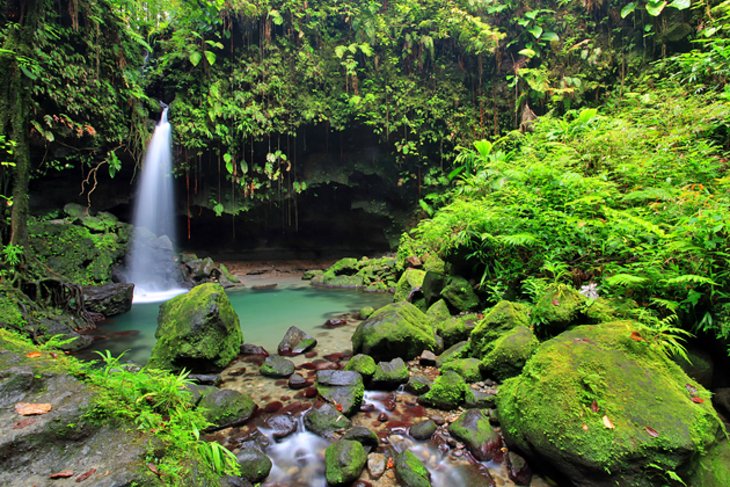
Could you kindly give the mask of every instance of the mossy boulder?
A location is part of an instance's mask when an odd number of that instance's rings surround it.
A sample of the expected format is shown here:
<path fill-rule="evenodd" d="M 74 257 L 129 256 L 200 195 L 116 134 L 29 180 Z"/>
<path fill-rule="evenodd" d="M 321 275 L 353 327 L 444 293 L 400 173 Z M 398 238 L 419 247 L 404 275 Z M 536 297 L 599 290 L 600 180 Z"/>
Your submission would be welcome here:
<path fill-rule="evenodd" d="M 596 325 L 579 326 L 543 343 L 527 363 L 520 376 L 505 381 L 498 393 L 498 413 L 504 435 L 509 445 L 543 462 L 549 463 L 579 485 L 617 485 L 636 486 L 653 485 L 649 475 L 657 470 L 680 472 L 694 456 L 705 451 L 714 442 L 721 423 L 711 404 L 709 392 L 689 378 L 676 364 L 659 353 L 652 345 L 651 332 L 635 322 L 623 321 Z"/>
<path fill-rule="evenodd" d="M 437 333 L 444 340 L 444 346 L 448 348 L 455 344 L 469 339 L 471 332 L 476 328 L 476 324 L 479 320 L 475 313 L 469 313 L 438 321 L 434 321 Z"/>
<path fill-rule="evenodd" d="M 316 346 L 317 340 L 306 332 L 295 326 L 291 326 L 287 330 L 283 338 L 277 348 L 278 354 L 284 356 L 293 356 L 305 353 Z"/>
<path fill-rule="evenodd" d="M 401 486 L 406 487 L 431 487 L 430 474 L 422 462 L 410 451 L 406 451 L 396 454 L 394 459 L 396 476 Z"/>
<path fill-rule="evenodd" d="M 266 479 L 270 472 L 272 467 L 272 462 L 270 458 L 258 448 L 252 447 L 242 448 L 243 449 L 236 455 L 240 469 L 242 478 L 254 483 L 260 482 Z"/>
<path fill-rule="evenodd" d="M 482 461 L 489 461 L 493 459 L 501 453 L 502 443 L 500 436 L 491 426 L 489 416 L 483 410 L 477 409 L 468 409 L 454 422 L 448 426 L 449 432 L 455 437 L 465 443 L 467 447 L 477 460 Z"/>
<path fill-rule="evenodd" d="M 346 431 L 344 435 L 343 433 L 342 439 L 356 441 L 365 447 L 366 451 L 374 450 L 378 448 L 380 441 L 376 433 L 366 427 L 360 426 L 356 426 Z"/>
<path fill-rule="evenodd" d="M 363 320 L 368 318 L 374 313 L 375 309 L 371 306 L 363 306 L 359 311 L 359 318 Z"/>
<path fill-rule="evenodd" d="M 672 358 L 690 377 L 697 381 L 706 388 L 711 388 L 714 374 L 714 365 L 712 356 L 709 352 L 696 348 L 690 348 L 686 350 L 688 360 L 678 355 Z"/>
<path fill-rule="evenodd" d="M 730 486 L 730 442 L 724 439 L 715 445 L 706 453 L 697 460 L 692 474 L 687 484 L 693 487 L 725 487 Z"/>
<path fill-rule="evenodd" d="M 243 338 L 238 318 L 223 288 L 218 284 L 208 283 L 197 286 L 185 294 L 177 296 L 161 305 L 156 333 L 157 341 L 151 353 L 150 364 L 155 367 L 173 370 L 180 370 L 184 368 L 191 370 L 222 368 L 229 364 L 238 354 Z"/>
<path fill-rule="evenodd" d="M 484 375 L 498 380 L 502 380 L 518 375 L 521 371 L 527 361 L 540 344 L 534 333 L 528 328 L 523 326 L 518 326 L 508 331 L 493 342 L 493 346 L 490 352 L 481 358 L 481 368 Z"/>
<path fill-rule="evenodd" d="M 266 358 L 260 367 L 259 372 L 266 377 L 277 378 L 285 378 L 290 376 L 294 373 L 295 367 L 294 363 L 292 361 L 277 355 L 266 357 Z"/>
<path fill-rule="evenodd" d="M 485 314 L 484 318 L 477 323 L 471 334 L 469 339 L 472 355 L 476 357 L 482 357 L 488 354 L 494 346 L 494 341 L 508 331 L 518 326 L 529 327 L 529 307 L 520 303 L 516 303 L 508 301 L 500 301 Z"/>
<path fill-rule="evenodd" d="M 350 371 L 354 371 L 360 373 L 366 381 L 370 381 L 376 370 L 376 362 L 371 356 L 364 354 L 357 354 L 349 359 L 344 369 Z"/>
<path fill-rule="evenodd" d="M 409 299 L 414 291 L 419 290 L 420 291 L 426 272 L 418 269 L 410 268 L 404 271 L 397 283 L 393 299 L 396 303 L 398 301 L 411 300 Z"/>
<path fill-rule="evenodd" d="M 406 391 L 416 395 L 420 395 L 424 394 L 429 391 L 433 381 L 422 375 L 412 375 L 409 379 L 405 387 Z"/>
<path fill-rule="evenodd" d="M 333 486 L 338 486 L 349 485 L 358 479 L 364 467 L 367 460 L 367 454 L 363 446 L 358 442 L 353 440 L 341 439 L 329 445 L 325 451 L 325 475 L 328 485 Z"/>
<path fill-rule="evenodd" d="M 460 312 L 468 311 L 476 308 L 479 304 L 479 300 L 470 283 L 465 279 L 459 276 L 450 276 L 446 281 L 444 287 L 441 291 L 441 297 L 447 301 L 454 309 Z"/>
<path fill-rule="evenodd" d="M 351 421 L 328 402 L 318 407 L 308 410 L 304 415 L 304 425 L 307 430 L 321 437 L 330 439 L 333 438 L 336 432 L 348 429 L 351 425 Z"/>
<path fill-rule="evenodd" d="M 323 370 L 317 372 L 316 387 L 320 396 L 326 400 L 336 405 L 337 409 L 341 411 L 344 415 L 350 416 L 358 411 L 362 402 L 364 394 L 364 387 L 362 376 L 358 373 L 353 371 L 333 370 Z"/>
<path fill-rule="evenodd" d="M 202 411 L 207 420 L 217 428 L 221 428 L 241 424 L 250 418 L 254 412 L 256 408 L 254 401 L 247 395 L 234 390 L 224 389 L 219 389 L 204 395 L 199 402 L 198 406 Z"/>
<path fill-rule="evenodd" d="M 385 306 L 376 311 L 371 317 L 359 324 L 352 337 L 353 352 L 370 355 L 377 360 L 387 360 L 398 357 L 407 360 L 417 356 L 425 349 L 432 350 L 436 348 L 436 337 L 431 323 L 426 315 L 412 304 L 407 302 L 400 302 Z"/>
<path fill-rule="evenodd" d="M 540 331 L 541 335 L 553 336 L 574 325 L 588 323 L 583 313 L 589 300 L 572 287 L 562 284 L 555 284 L 547 287 L 535 303 L 531 317 L 532 321 Z"/>
<path fill-rule="evenodd" d="M 414 424 L 409 428 L 409 433 L 414 439 L 422 441 L 430 439 L 437 429 L 438 427 L 436 423 L 432 419 L 427 419 Z"/>
<path fill-rule="evenodd" d="M 462 376 L 455 372 L 451 371 L 447 371 L 435 379 L 429 391 L 425 394 L 419 397 L 420 402 L 426 405 L 441 409 L 448 410 L 457 408 L 463 401 L 468 387 Z"/>
<path fill-rule="evenodd" d="M 397 358 L 386 362 L 379 362 L 376 367 L 375 372 L 372 378 L 372 387 L 379 389 L 395 389 L 400 385 L 408 382 L 409 376 L 409 371 L 407 366 L 401 358 Z"/>
<path fill-rule="evenodd" d="M 446 277 L 443 272 L 431 271 L 426 271 L 421 288 L 424 298 L 429 305 L 437 301 L 440 297 L 446 281 Z"/>
<path fill-rule="evenodd" d="M 440 299 L 435 302 L 427 309 L 426 314 L 438 327 L 438 323 L 451 319 L 451 314 L 447 304 L 443 299 Z"/>
<path fill-rule="evenodd" d="M 480 362 L 477 358 L 466 358 L 456 359 L 448 362 L 441 367 L 441 371 L 454 371 L 464 378 L 467 383 L 473 383 L 481 380 Z"/>
<path fill-rule="evenodd" d="M 450 347 L 438 356 L 436 364 L 439 368 L 450 362 L 461 358 L 466 357 L 469 351 L 469 344 L 466 340 L 455 344 Z"/>

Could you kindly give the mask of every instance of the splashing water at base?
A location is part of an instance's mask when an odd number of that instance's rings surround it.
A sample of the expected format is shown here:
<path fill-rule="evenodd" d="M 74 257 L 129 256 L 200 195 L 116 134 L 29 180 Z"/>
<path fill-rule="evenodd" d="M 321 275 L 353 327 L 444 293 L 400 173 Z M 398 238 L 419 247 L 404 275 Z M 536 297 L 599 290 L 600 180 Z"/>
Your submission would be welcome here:
<path fill-rule="evenodd" d="M 135 284 L 134 301 L 139 302 L 163 301 L 173 296 L 184 292 L 176 263 L 175 240 L 176 231 L 172 174 L 172 149 L 171 126 L 167 118 L 168 108 L 165 106 L 148 147 L 139 183 L 134 212 L 134 233 L 127 261 L 126 280 Z"/>

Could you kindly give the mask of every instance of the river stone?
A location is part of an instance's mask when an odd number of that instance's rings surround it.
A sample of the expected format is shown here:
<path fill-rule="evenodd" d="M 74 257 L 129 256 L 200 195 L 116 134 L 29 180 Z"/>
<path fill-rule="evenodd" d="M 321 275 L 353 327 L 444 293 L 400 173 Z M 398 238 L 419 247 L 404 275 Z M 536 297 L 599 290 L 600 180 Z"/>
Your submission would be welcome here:
<path fill-rule="evenodd" d="M 469 311 L 475 308 L 479 305 L 479 300 L 474 291 L 470 283 L 464 278 L 457 276 L 451 276 L 446 279 L 444 287 L 441 292 L 443 299 L 459 312 Z"/>
<path fill-rule="evenodd" d="M 185 385 L 184 389 L 190 393 L 193 404 L 197 405 L 203 397 L 217 390 L 217 387 L 212 386 L 208 385 L 202 385 L 195 383 L 191 383 Z"/>
<path fill-rule="evenodd" d="M 661 471 L 682 471 L 690 461 L 714 442 L 721 423 L 711 404 L 709 392 L 692 380 L 673 362 L 664 356 L 646 340 L 636 340 L 637 336 L 650 336 L 650 331 L 638 323 L 623 321 L 577 327 L 541 344 L 520 375 L 504 381 L 497 396 L 498 413 L 506 443 L 540 462 L 550 464 L 578 485 L 652 485 L 646 466 L 652 464 Z"/>
<path fill-rule="evenodd" d="M 454 344 L 450 347 L 440 354 L 437 359 L 436 366 L 441 367 L 448 362 L 464 357 L 469 349 L 469 343 L 465 341 Z"/>
<path fill-rule="evenodd" d="M 492 350 L 481 359 L 481 369 L 484 375 L 501 381 L 519 374 L 527 361 L 539 346 L 539 341 L 529 328 L 522 326 L 518 326 L 504 334 L 492 343 Z"/>
<path fill-rule="evenodd" d="M 345 439 L 341 439 L 329 445 L 325 451 L 325 475 L 328 485 L 333 486 L 340 486 L 349 485 L 358 479 L 367 461 L 367 454 L 362 446 L 359 442 Z"/>
<path fill-rule="evenodd" d="M 351 421 L 334 407 L 330 403 L 326 403 L 317 408 L 312 408 L 304 414 L 304 422 L 305 428 L 313 433 L 326 439 L 331 439 L 336 431 L 345 430 L 351 426 Z"/>
<path fill-rule="evenodd" d="M 456 359 L 448 362 L 443 365 L 440 370 L 443 372 L 446 371 L 453 371 L 462 376 L 467 383 L 473 383 L 481 380 L 480 363 L 478 359 L 469 357 L 467 358 Z"/>
<path fill-rule="evenodd" d="M 377 449 L 379 442 L 378 436 L 371 430 L 365 427 L 359 426 L 355 426 L 347 431 L 342 437 L 344 439 L 356 441 L 360 443 L 369 450 L 368 451 Z"/>
<path fill-rule="evenodd" d="M 273 438 L 278 440 L 286 437 L 295 432 L 297 428 L 297 420 L 289 414 L 280 414 L 269 417 L 265 422 L 266 426 L 271 429 Z"/>
<path fill-rule="evenodd" d="M 422 375 L 414 375 L 409 378 L 408 382 L 405 387 L 406 391 L 411 393 L 415 395 L 421 395 L 426 393 L 430 389 L 432 382 L 426 377 Z"/>
<path fill-rule="evenodd" d="M 502 441 L 499 435 L 492 428 L 489 419 L 489 415 L 478 409 L 468 409 L 454 422 L 449 427 L 449 432 L 455 437 L 464 442 L 467 447 L 477 460 L 482 461 L 489 461 L 494 459 L 497 455 L 501 453 Z"/>
<path fill-rule="evenodd" d="M 588 322 L 583 312 L 588 299 L 572 287 L 562 284 L 554 284 L 547 287 L 543 293 L 536 301 L 532 313 L 532 320 L 536 325 L 536 329 L 539 330 L 540 336 L 554 336 L 574 325 Z"/>
<path fill-rule="evenodd" d="M 431 487 L 430 474 L 421 461 L 409 450 L 395 454 L 395 468 L 396 476 L 401 486 L 406 487 Z"/>
<path fill-rule="evenodd" d="M 263 347 L 255 344 L 243 343 L 240 348 L 240 353 L 243 355 L 261 355 L 265 357 L 269 356 L 268 351 Z"/>
<path fill-rule="evenodd" d="M 419 401 L 426 405 L 445 410 L 455 409 L 463 402 L 467 388 L 465 381 L 458 373 L 451 371 L 446 371 L 445 373 L 436 378 L 428 392 L 419 397 Z"/>
<path fill-rule="evenodd" d="M 375 361 L 371 356 L 363 354 L 357 354 L 349 359 L 345 366 L 345 370 L 355 371 L 361 374 L 366 381 L 370 380 L 374 374 L 376 369 L 376 365 Z"/>
<path fill-rule="evenodd" d="M 507 455 L 507 466 L 509 479 L 519 486 L 529 486 L 532 476 L 532 471 L 524 458 L 518 454 L 510 450 Z"/>
<path fill-rule="evenodd" d="M 367 468 L 370 475 L 373 479 L 379 479 L 384 473 L 386 469 L 386 459 L 384 454 L 380 453 L 369 453 L 367 460 Z"/>
<path fill-rule="evenodd" d="M 518 326 L 530 327 L 529 314 L 529 308 L 525 305 L 503 300 L 498 303 L 487 312 L 482 320 L 478 322 L 470 335 L 469 342 L 471 352 L 474 357 L 482 357 L 488 354 L 494 348 L 494 342 L 506 332 Z"/>
<path fill-rule="evenodd" d="M 290 326 L 278 346 L 278 354 L 284 356 L 295 356 L 306 352 L 313 348 L 317 343 L 316 339 L 302 330 L 294 326 Z"/>
<path fill-rule="evenodd" d="M 388 362 L 379 362 L 376 367 L 372 380 L 372 387 L 379 389 L 387 389 L 385 390 L 395 389 L 400 385 L 408 382 L 409 376 L 408 368 L 404 361 L 400 358 L 396 358 Z"/>
<path fill-rule="evenodd" d="M 156 333 L 157 341 L 151 353 L 149 364 L 153 367 L 175 370 L 187 369 L 196 370 L 225 367 L 237 356 L 243 339 L 238 317 L 222 287 L 217 284 L 210 283 L 197 286 L 185 294 L 175 297 L 161 305 Z"/>
<path fill-rule="evenodd" d="M 409 428 L 409 433 L 414 439 L 423 441 L 430 439 L 435 432 L 438 426 L 433 420 L 429 419 L 420 422 L 413 425 Z"/>
<path fill-rule="evenodd" d="M 304 377 L 298 373 L 293 373 L 288 380 L 288 387 L 295 390 L 306 388 L 309 384 L 309 381 Z"/>
<path fill-rule="evenodd" d="M 443 339 L 445 347 L 450 347 L 457 343 L 468 340 L 471 333 L 479 320 L 477 314 L 473 313 L 468 313 L 457 316 L 451 317 L 445 320 L 436 321 L 436 330 L 438 335 Z"/>
<path fill-rule="evenodd" d="M 397 283 L 393 299 L 397 302 L 399 301 L 410 300 L 411 297 L 416 290 L 420 290 L 425 276 L 425 272 L 417 269 L 409 268 L 404 271 Z"/>
<path fill-rule="evenodd" d="M 408 360 L 417 356 L 425 349 L 433 350 L 436 346 L 435 334 L 431 323 L 427 316 L 412 304 L 407 302 L 400 302 L 385 306 L 376 311 L 371 317 L 359 324 L 352 337 L 353 351 L 370 355 L 377 360 L 388 360 L 398 357 Z"/>
<path fill-rule="evenodd" d="M 272 463 L 270 459 L 267 455 L 257 448 L 243 448 L 236 456 L 240 467 L 241 477 L 253 483 L 257 483 L 262 481 L 268 477 L 272 467 Z"/>
<path fill-rule="evenodd" d="M 206 385 L 217 386 L 221 384 L 222 380 L 220 374 L 188 374 L 188 379 L 202 385 Z"/>
<path fill-rule="evenodd" d="M 438 300 L 445 283 L 445 276 L 442 272 L 427 270 L 422 283 L 421 289 L 427 304 L 432 304 Z"/>
<path fill-rule="evenodd" d="M 317 390 L 320 396 L 326 400 L 335 404 L 337 409 L 347 416 L 350 416 L 359 410 L 364 394 L 364 387 L 362 377 L 359 373 L 353 371 L 335 370 L 322 370 L 317 372 Z"/>
<path fill-rule="evenodd" d="M 276 355 L 266 357 L 266 358 L 260 368 L 260 373 L 265 376 L 275 378 L 285 378 L 290 376 L 294 373 L 295 367 L 294 363 L 287 359 L 277 355 Z"/>
<path fill-rule="evenodd" d="M 468 408 L 494 408 L 496 405 L 496 394 L 483 392 L 470 387 L 466 390 L 464 405 Z"/>
<path fill-rule="evenodd" d="M 207 420 L 217 428 L 221 428 L 239 425 L 248 420 L 253 414 L 256 408 L 255 404 L 249 396 L 234 390 L 226 389 L 218 389 L 203 396 L 198 405 L 202 411 Z"/>
<path fill-rule="evenodd" d="M 99 313 L 107 317 L 113 316 L 127 312 L 131 309 L 133 296 L 134 284 L 128 283 L 112 283 L 100 286 L 86 286 L 82 287 L 82 293 L 85 309 L 90 312 Z"/>

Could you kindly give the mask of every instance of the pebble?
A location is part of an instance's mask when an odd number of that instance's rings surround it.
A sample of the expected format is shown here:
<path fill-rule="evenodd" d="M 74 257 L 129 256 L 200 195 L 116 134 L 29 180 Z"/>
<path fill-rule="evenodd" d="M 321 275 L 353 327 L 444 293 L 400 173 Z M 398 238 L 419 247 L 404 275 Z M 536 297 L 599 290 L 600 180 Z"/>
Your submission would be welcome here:
<path fill-rule="evenodd" d="M 444 417 L 439 415 L 433 415 L 428 418 L 430 419 L 440 426 L 444 424 L 445 424 L 446 421 Z"/>
<path fill-rule="evenodd" d="M 378 416 L 378 421 L 382 422 L 381 423 L 389 421 L 388 420 L 388 415 L 385 413 L 380 413 Z"/>
<path fill-rule="evenodd" d="M 378 453 L 369 453 L 367 460 L 367 469 L 370 474 L 374 479 L 378 479 L 382 476 L 385 471 L 386 467 L 386 459 L 384 454 Z"/>
<path fill-rule="evenodd" d="M 289 377 L 288 383 L 288 387 L 292 389 L 300 389 L 305 388 L 310 385 L 309 381 L 297 372 Z"/>

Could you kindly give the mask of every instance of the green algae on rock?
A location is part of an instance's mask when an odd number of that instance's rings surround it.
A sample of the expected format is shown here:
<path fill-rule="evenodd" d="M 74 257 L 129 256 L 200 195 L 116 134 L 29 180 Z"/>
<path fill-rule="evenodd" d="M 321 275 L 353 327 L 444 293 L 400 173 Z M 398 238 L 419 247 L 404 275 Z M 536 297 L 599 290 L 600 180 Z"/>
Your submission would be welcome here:
<path fill-rule="evenodd" d="M 489 461 L 501 454 L 502 442 L 500 436 L 491 426 L 489 416 L 483 411 L 479 409 L 468 409 L 454 422 L 449 425 L 449 432 L 454 436 L 465 443 L 470 452 L 480 461 Z"/>
<path fill-rule="evenodd" d="M 213 283 L 207 283 L 195 287 L 187 293 L 173 298 L 161 305 L 156 333 L 157 341 L 151 353 L 150 364 L 155 367 L 174 370 L 189 369 L 222 368 L 229 364 L 238 354 L 243 338 L 238 317 L 221 285 Z"/>
<path fill-rule="evenodd" d="M 457 373 L 452 371 L 447 371 L 436 378 L 428 392 L 419 397 L 419 401 L 426 405 L 446 410 L 456 409 L 463 401 L 468 387 L 462 376 Z"/>
<path fill-rule="evenodd" d="M 480 381 L 482 378 L 480 368 L 480 362 L 478 359 L 469 357 L 470 358 L 465 358 L 455 359 L 444 364 L 442 366 L 440 370 L 443 372 L 448 371 L 454 371 L 464 378 L 467 383 L 472 383 Z"/>
<path fill-rule="evenodd" d="M 730 442 L 726 439 L 724 439 L 715 445 L 704 455 L 698 459 L 688 482 L 691 487 L 725 487 L 730 485 Z"/>
<path fill-rule="evenodd" d="M 472 331 L 469 339 L 471 351 L 475 357 L 481 357 L 489 353 L 494 346 L 494 341 L 508 331 L 518 326 L 522 326 L 529 327 L 529 307 L 523 304 L 506 301 L 500 301 L 486 313 L 483 319 L 478 322 L 476 326 Z"/>
<path fill-rule="evenodd" d="M 252 399 L 247 395 L 240 392 L 228 389 L 218 389 L 204 395 L 197 406 L 203 411 L 205 418 L 217 428 L 221 428 L 241 424 L 250 418 L 256 409 L 256 405 Z"/>
<path fill-rule="evenodd" d="M 418 355 L 425 349 L 433 350 L 436 346 L 436 338 L 431 322 L 425 314 L 409 302 L 398 302 L 383 307 L 376 311 L 371 317 L 359 324 L 352 337 L 353 351 L 370 355 L 377 360 L 388 360 L 398 357 L 408 360 Z"/>
<path fill-rule="evenodd" d="M 407 450 L 395 455 L 395 468 L 396 476 L 401 485 L 405 487 L 431 487 L 430 473 L 419 459 L 409 451 Z"/>
<path fill-rule="evenodd" d="M 677 471 L 688 466 L 693 457 L 704 452 L 714 442 L 721 423 L 709 400 L 709 393 L 689 378 L 677 365 L 660 354 L 647 339 L 636 340 L 636 336 L 650 336 L 650 332 L 637 323 L 623 321 L 597 325 L 579 326 L 542 344 L 527 363 L 520 376 L 505 381 L 497 396 L 499 418 L 508 444 L 531 456 L 550 463 L 577 484 L 643 486 L 652 485 L 649 476 L 650 465 L 666 471 Z"/>
<path fill-rule="evenodd" d="M 553 336 L 573 325 L 589 323 L 583 313 L 588 299 L 572 287 L 562 284 L 555 284 L 547 287 L 544 292 L 536 301 L 531 318 L 542 335 Z"/>
<path fill-rule="evenodd" d="M 539 345 L 539 341 L 531 330 L 523 326 L 518 326 L 508 331 L 492 343 L 492 350 L 481 359 L 481 369 L 484 374 L 499 380 L 503 380 L 518 375 L 527 361 Z"/>
<path fill-rule="evenodd" d="M 475 308 L 479 305 L 479 300 L 470 283 L 465 279 L 459 276 L 450 276 L 446 281 L 444 287 L 441 291 L 441 296 L 455 309 L 460 312 L 469 311 Z"/>
<path fill-rule="evenodd" d="M 344 439 L 340 439 L 327 447 L 325 451 L 325 475 L 328 485 L 335 486 L 349 485 L 359 478 L 367 460 L 367 454 L 363 446 L 357 441 Z"/>
<path fill-rule="evenodd" d="M 364 354 L 357 354 L 350 358 L 344 368 L 344 370 L 355 371 L 361 374 L 366 381 L 370 380 L 375 373 L 376 369 L 376 362 L 371 356 Z"/>
<path fill-rule="evenodd" d="M 403 273 L 397 282 L 393 299 L 396 302 L 405 300 L 409 300 L 409 298 L 414 291 L 421 289 L 426 272 L 422 270 L 412 268 L 408 268 Z"/>

